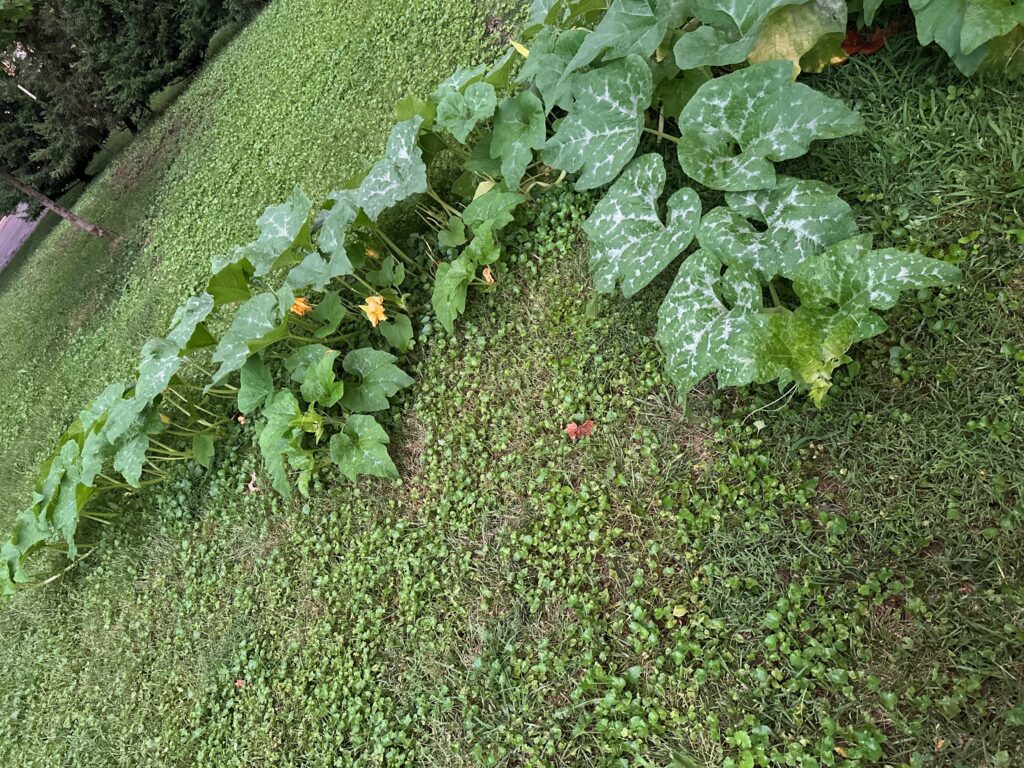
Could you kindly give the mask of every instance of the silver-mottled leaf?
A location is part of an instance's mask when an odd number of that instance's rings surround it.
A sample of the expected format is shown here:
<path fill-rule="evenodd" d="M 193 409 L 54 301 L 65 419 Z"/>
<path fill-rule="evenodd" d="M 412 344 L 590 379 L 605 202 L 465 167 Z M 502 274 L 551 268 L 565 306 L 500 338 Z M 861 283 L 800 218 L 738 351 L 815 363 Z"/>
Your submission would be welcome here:
<path fill-rule="evenodd" d="M 241 306 L 235 316 L 231 326 L 222 338 L 212 357 L 212 362 L 221 364 L 214 377 L 214 385 L 222 382 L 232 373 L 241 369 L 250 355 L 250 344 L 275 330 L 279 324 L 277 313 L 278 299 L 273 293 L 267 292 L 254 297 Z"/>
<path fill-rule="evenodd" d="M 537 36 L 531 44 L 530 55 L 525 61 L 516 80 L 517 83 L 532 83 L 543 99 L 544 107 L 549 114 L 556 105 L 568 110 L 571 105 L 571 82 L 563 76 L 567 70 L 569 63 L 577 53 L 588 33 L 585 29 L 560 30 L 555 27 L 545 27 Z"/>
<path fill-rule="evenodd" d="M 581 190 L 591 189 L 611 182 L 635 154 L 644 126 L 644 110 L 650 106 L 653 93 L 653 80 L 650 68 L 643 58 L 635 54 L 579 75 L 573 82 L 574 106 L 542 151 L 543 160 L 556 169 L 572 173 L 581 172 L 575 187 Z"/>
<path fill-rule="evenodd" d="M 679 10 L 684 7 L 684 0 L 613 0 L 598 25 L 584 40 L 562 74 L 563 81 L 571 74 L 591 64 L 601 56 L 603 62 L 608 62 L 634 54 L 646 57 L 652 55 L 664 38 L 670 26 L 681 22 Z"/>
<path fill-rule="evenodd" d="M 737 386 L 777 378 L 781 371 L 769 355 L 771 336 L 770 315 L 762 311 L 760 287 L 752 271 L 732 268 L 727 273 L 732 293 L 744 301 L 730 309 L 722 301 L 723 265 L 711 251 L 700 250 L 686 260 L 660 310 L 657 338 L 667 358 L 667 373 L 682 391 L 687 392 L 708 375 L 717 371 L 719 386 Z"/>
<path fill-rule="evenodd" d="M 724 66 L 741 63 L 746 59 L 757 39 L 764 22 L 773 10 L 788 5 L 800 4 L 806 0 L 693 0 L 691 11 L 693 16 L 702 22 L 702 26 L 683 35 L 676 44 L 674 52 L 679 67 L 684 70 L 705 66 Z"/>
<path fill-rule="evenodd" d="M 902 291 L 953 285 L 960 281 L 960 270 L 952 264 L 911 252 L 907 252 L 892 248 L 872 250 L 870 234 L 846 239 L 804 263 L 794 276 L 794 289 L 804 304 L 860 309 L 890 309 L 895 305 Z"/>
<path fill-rule="evenodd" d="M 598 204 L 584 225 L 590 244 L 590 265 L 597 289 L 605 293 L 614 291 L 617 284 L 621 283 L 623 295 L 628 298 L 643 288 L 683 251 L 693 239 L 700 219 L 701 203 L 695 192 L 687 188 L 676 191 L 668 200 L 668 224 L 662 224 L 657 205 L 667 179 L 661 155 L 648 154 L 634 160 Z"/>
<path fill-rule="evenodd" d="M 143 347 L 138 379 L 135 389 L 135 398 L 144 404 L 149 404 L 166 389 L 172 378 L 182 366 L 179 347 L 167 339 L 152 339 Z"/>
<path fill-rule="evenodd" d="M 774 189 L 726 194 L 727 207 L 719 207 L 706 214 L 701 222 L 698 237 L 701 247 L 715 253 L 723 263 L 731 266 L 746 265 L 758 271 L 768 280 L 778 274 L 791 279 L 799 266 L 810 256 L 833 244 L 854 236 L 858 230 L 852 210 L 838 195 L 835 189 L 822 183 L 779 176 Z M 760 222 L 767 228 L 760 232 L 750 221 Z"/>
<path fill-rule="evenodd" d="M 383 211 L 416 194 L 426 192 L 427 188 L 426 168 L 418 142 L 418 137 L 423 118 L 418 115 L 394 126 L 388 140 L 385 156 L 375 165 L 359 186 L 357 196 L 358 203 L 372 221 L 376 221 Z"/>
<path fill-rule="evenodd" d="M 199 325 L 207 319 L 214 307 L 214 299 L 209 293 L 203 293 L 196 296 L 191 297 L 182 305 L 178 308 L 171 322 L 171 329 L 166 338 L 180 349 L 184 349 L 189 342 Z"/>
<path fill-rule="evenodd" d="M 788 61 L 756 64 L 705 83 L 685 106 L 679 120 L 681 136 L 678 146 L 678 157 L 682 168 L 690 177 L 711 188 L 727 191 L 742 191 L 771 188 L 777 184 L 773 162 L 791 159 L 804 154 L 812 141 L 847 136 L 863 128 L 861 117 L 839 101 L 792 80 L 793 69 Z"/>

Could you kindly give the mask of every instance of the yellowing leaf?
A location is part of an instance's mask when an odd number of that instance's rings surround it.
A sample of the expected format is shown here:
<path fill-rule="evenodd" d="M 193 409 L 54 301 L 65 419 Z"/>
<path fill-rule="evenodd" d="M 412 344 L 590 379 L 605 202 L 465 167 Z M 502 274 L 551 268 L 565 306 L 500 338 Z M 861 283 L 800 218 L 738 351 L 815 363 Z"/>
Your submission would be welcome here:
<path fill-rule="evenodd" d="M 778 8 L 769 15 L 748 57 L 751 63 L 779 60 L 790 60 L 794 67 L 794 78 L 803 70 L 819 72 L 836 59 L 843 60 L 846 56 L 841 47 L 847 29 L 847 7 L 844 0 L 812 0 L 803 4 Z"/>
<path fill-rule="evenodd" d="M 478 185 L 474 194 L 474 200 L 478 199 L 495 187 L 497 183 L 493 180 L 489 179 L 483 181 Z"/>
<path fill-rule="evenodd" d="M 529 57 L 530 53 L 529 49 L 519 43 L 515 41 L 509 41 L 513 47 L 524 59 Z"/>

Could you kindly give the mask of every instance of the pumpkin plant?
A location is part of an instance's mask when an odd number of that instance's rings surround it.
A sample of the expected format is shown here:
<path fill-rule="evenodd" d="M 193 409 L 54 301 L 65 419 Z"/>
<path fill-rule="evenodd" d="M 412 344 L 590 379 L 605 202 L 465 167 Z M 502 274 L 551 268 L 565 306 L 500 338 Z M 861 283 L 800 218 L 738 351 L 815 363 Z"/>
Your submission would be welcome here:
<path fill-rule="evenodd" d="M 107 524 L 116 514 L 121 495 L 163 480 L 168 462 L 192 461 L 211 467 L 219 438 L 242 421 L 254 420 L 257 446 L 276 492 L 307 494 L 313 475 L 332 466 L 351 482 L 362 476 L 397 478 L 386 431 L 376 418 L 412 380 L 397 364 L 414 344 L 413 313 L 419 297 L 402 289 L 408 276 L 434 283 L 430 303 L 438 322 L 450 332 L 466 307 L 470 287 L 491 291 L 501 271 L 504 231 L 537 192 L 564 181 L 600 197 L 584 226 L 596 290 L 635 298 L 663 271 L 678 263 L 675 281 L 660 308 L 657 334 L 671 379 L 684 394 L 712 373 L 722 387 L 773 381 L 805 391 L 820 407 L 852 346 L 885 330 L 882 317 L 903 291 L 953 285 L 960 275 L 952 264 L 895 249 L 875 249 L 835 190 L 820 182 L 778 174 L 775 164 L 804 155 L 813 141 L 843 138 L 864 128 L 856 111 L 794 80 L 801 71 L 818 71 L 846 56 L 839 45 L 851 15 L 868 24 L 888 0 L 814 0 L 533 0 L 522 38 L 495 62 L 457 70 L 426 99 L 410 98 L 396 104 L 396 122 L 379 162 L 316 205 L 299 189 L 259 217 L 257 239 L 213 260 L 206 290 L 181 304 L 166 335 L 144 345 L 135 382 L 113 384 L 80 413 L 41 468 L 31 506 L 18 515 L 11 538 L 0 549 L 0 595 L 37 580 L 25 565 L 31 554 L 47 547 L 60 547 L 74 563 L 92 551 L 79 537 L 81 520 Z M 986 65 L 1019 66 L 1024 6 L 1012 0 L 910 0 L 921 43 L 938 42 L 967 75 Z M 379 222 L 384 212 L 411 200 L 433 238 L 419 243 L 427 256 L 414 258 L 393 242 Z M 432 186 L 430 166 L 440 157 L 455 158 L 463 171 L 444 195 Z M 693 185 L 666 190 L 668 154 Z M 705 199 L 724 201 L 705 211 Z"/>

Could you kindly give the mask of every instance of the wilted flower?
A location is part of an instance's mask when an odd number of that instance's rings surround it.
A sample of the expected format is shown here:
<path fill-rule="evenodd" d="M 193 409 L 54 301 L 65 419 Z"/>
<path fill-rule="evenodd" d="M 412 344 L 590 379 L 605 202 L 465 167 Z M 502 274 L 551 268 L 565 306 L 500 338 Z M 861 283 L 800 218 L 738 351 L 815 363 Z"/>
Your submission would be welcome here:
<path fill-rule="evenodd" d="M 314 309 L 314 307 L 305 297 L 296 298 L 290 309 L 291 313 L 301 317 L 305 315 Z"/>
<path fill-rule="evenodd" d="M 366 298 L 366 303 L 359 306 L 366 315 L 374 328 L 376 328 L 380 322 L 388 319 L 383 306 L 385 299 L 381 296 L 370 296 Z"/>
<path fill-rule="evenodd" d="M 495 285 L 495 279 L 490 268 L 491 267 L 485 267 L 482 274 L 485 282 L 489 285 Z"/>

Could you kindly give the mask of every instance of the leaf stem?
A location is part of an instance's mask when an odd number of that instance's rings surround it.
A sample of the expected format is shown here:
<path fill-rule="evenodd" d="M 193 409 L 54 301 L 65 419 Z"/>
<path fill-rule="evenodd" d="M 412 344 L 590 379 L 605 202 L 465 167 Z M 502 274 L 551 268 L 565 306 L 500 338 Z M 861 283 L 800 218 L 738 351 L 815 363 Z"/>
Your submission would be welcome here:
<path fill-rule="evenodd" d="M 664 132 L 664 131 L 644 127 L 644 131 L 649 134 L 654 136 L 660 139 L 669 141 L 675 144 L 679 144 L 681 140 L 680 138 Z"/>

